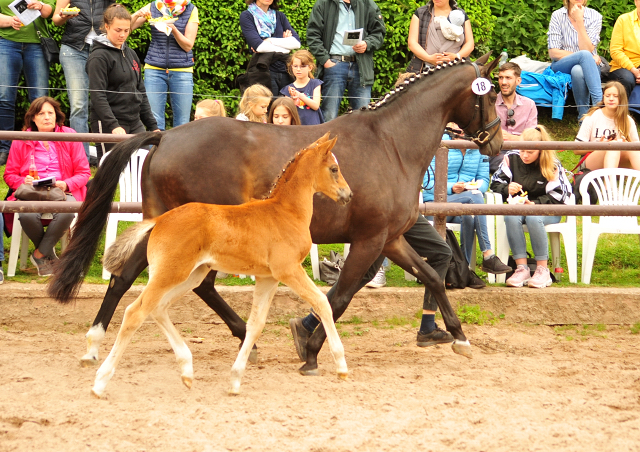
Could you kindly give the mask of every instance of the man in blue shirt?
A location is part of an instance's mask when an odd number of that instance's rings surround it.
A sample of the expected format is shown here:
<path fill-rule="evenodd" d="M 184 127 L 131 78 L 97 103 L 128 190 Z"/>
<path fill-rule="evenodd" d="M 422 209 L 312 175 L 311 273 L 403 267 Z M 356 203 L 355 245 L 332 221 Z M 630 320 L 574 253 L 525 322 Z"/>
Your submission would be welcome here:
<path fill-rule="evenodd" d="M 341 100 L 346 89 L 350 105 L 355 110 L 367 105 L 370 101 L 374 75 L 373 52 L 383 46 L 386 30 L 379 7 L 371 0 L 318 0 L 314 5 L 307 26 L 307 41 L 309 49 L 314 56 L 318 66 L 318 77 L 323 80 L 321 108 L 326 122 L 337 117 Z M 344 32 L 362 29 L 362 40 L 352 46 L 343 44 Z"/>

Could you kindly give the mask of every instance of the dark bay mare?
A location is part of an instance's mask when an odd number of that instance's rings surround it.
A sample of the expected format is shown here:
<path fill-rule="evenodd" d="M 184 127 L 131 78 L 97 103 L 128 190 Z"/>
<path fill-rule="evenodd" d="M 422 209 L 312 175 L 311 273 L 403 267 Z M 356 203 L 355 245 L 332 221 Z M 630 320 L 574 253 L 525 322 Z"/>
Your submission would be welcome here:
<path fill-rule="evenodd" d="M 299 149 L 328 132 L 339 138 L 333 151 L 355 196 L 348 205 L 342 206 L 316 195 L 310 231 L 314 243 L 351 243 L 351 249 L 330 301 L 335 321 L 343 314 L 370 266 L 382 254 L 422 281 L 437 300 L 446 327 L 456 340 L 452 346 L 456 352 L 470 357 L 470 347 L 437 274 L 404 239 L 403 235 L 418 219 L 418 193 L 423 177 L 440 143 L 446 123 L 454 121 L 479 143 L 485 155 L 497 155 L 503 142 L 494 107 L 496 95 L 493 89 L 483 96 L 472 93 L 472 82 L 479 77 L 489 78 L 498 61 L 488 64 L 489 53 L 472 64 L 463 60 L 425 71 L 363 109 L 318 126 L 289 127 L 246 122 L 218 117 L 199 120 L 162 133 L 145 133 L 117 145 L 98 170 L 79 214 L 74 233 L 49 283 L 49 294 L 65 304 L 75 297 L 94 255 L 122 171 L 137 148 L 150 144 L 155 145 L 144 162 L 142 184 L 144 218 L 150 219 L 188 202 L 234 205 L 265 196 L 284 165 Z M 120 275 L 112 277 L 100 311 L 87 335 L 88 353 L 83 358 L 83 364 L 97 364 L 99 345 L 120 299 L 147 265 L 146 252 L 148 237 L 135 249 Z M 216 271 L 212 271 L 194 291 L 225 321 L 233 335 L 244 340 L 247 325 L 219 295 L 214 287 Z M 326 337 L 321 324 L 307 342 L 307 361 L 300 371 L 308 374 L 317 369 L 317 355 Z"/>

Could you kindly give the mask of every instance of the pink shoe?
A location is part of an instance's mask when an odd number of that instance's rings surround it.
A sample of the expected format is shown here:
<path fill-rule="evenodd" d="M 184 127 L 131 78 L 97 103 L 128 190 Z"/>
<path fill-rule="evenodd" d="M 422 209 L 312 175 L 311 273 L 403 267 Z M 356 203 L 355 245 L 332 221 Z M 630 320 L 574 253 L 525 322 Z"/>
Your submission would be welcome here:
<path fill-rule="evenodd" d="M 518 265 L 513 275 L 505 282 L 508 287 L 521 287 L 527 283 L 531 278 L 530 271 L 528 267 L 524 265 Z"/>
<path fill-rule="evenodd" d="M 548 268 L 544 267 L 538 266 L 533 276 L 529 279 L 528 286 L 531 288 L 544 288 L 549 286 L 552 284 L 552 280 L 550 276 L 550 272 Z"/>

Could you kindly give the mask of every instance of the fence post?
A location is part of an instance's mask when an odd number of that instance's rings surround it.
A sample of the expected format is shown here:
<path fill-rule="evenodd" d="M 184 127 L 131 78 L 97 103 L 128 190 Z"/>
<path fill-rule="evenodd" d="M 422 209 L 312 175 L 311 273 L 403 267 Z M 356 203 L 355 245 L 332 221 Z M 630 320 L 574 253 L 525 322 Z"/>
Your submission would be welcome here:
<path fill-rule="evenodd" d="M 442 146 L 437 149 L 435 159 L 435 172 L 434 195 L 434 202 L 447 203 L 447 188 L 448 166 L 448 148 L 443 146 Z M 436 215 L 434 218 L 434 227 L 444 240 L 446 238 L 446 215 Z"/>

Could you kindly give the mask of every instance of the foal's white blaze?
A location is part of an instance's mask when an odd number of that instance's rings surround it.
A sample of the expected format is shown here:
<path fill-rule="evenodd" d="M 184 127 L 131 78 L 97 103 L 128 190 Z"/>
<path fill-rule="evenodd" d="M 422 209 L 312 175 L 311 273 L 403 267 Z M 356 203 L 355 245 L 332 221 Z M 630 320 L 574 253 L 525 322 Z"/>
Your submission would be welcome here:
<path fill-rule="evenodd" d="M 336 157 L 334 153 L 332 151 L 331 154 L 336 164 L 338 164 L 337 158 Z"/>
<path fill-rule="evenodd" d="M 86 367 L 95 365 L 98 363 L 99 347 L 105 335 L 105 331 L 101 322 L 99 324 L 92 326 L 86 335 L 87 343 L 87 352 L 81 359 L 81 366 Z"/>

